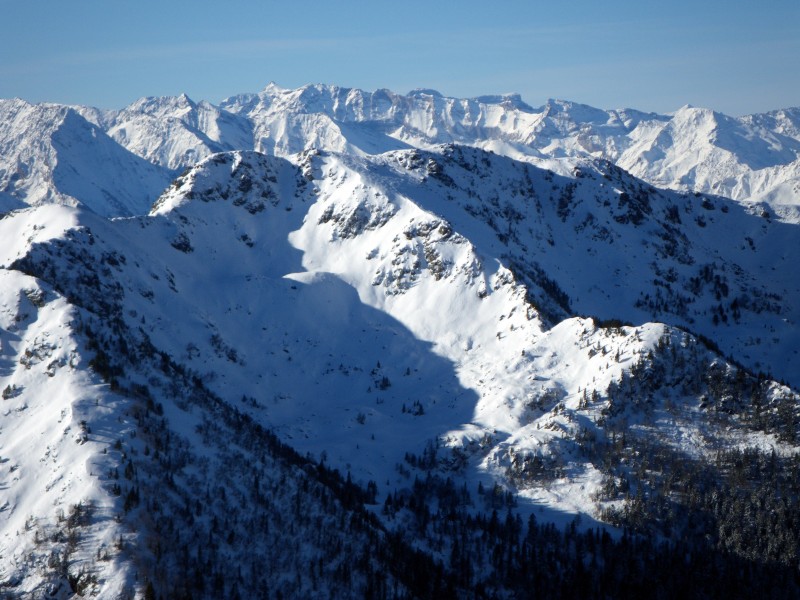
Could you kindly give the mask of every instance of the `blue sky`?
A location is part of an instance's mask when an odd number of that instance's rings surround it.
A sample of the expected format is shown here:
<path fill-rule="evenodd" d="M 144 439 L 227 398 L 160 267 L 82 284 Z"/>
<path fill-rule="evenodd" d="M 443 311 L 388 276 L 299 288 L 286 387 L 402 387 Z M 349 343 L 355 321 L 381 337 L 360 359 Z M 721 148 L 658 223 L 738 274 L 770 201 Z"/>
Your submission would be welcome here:
<path fill-rule="evenodd" d="M 286 88 L 321 82 L 372 90 L 385 87 L 401 93 L 417 87 L 434 88 L 452 97 L 517 92 L 534 107 L 551 98 L 564 98 L 606 108 L 630 107 L 668 113 L 687 103 L 735 115 L 800 105 L 800 0 L 769 0 L 768 9 L 759 9 L 753 0 L 601 1 L 573 0 L 569 2 L 442 0 L 364 1 L 246 2 L 238 0 L 140 0 L 0 1 L 0 96 L 119 108 L 142 96 L 186 94 L 193 98 L 217 102 L 233 94 L 259 91 L 271 80 Z"/>

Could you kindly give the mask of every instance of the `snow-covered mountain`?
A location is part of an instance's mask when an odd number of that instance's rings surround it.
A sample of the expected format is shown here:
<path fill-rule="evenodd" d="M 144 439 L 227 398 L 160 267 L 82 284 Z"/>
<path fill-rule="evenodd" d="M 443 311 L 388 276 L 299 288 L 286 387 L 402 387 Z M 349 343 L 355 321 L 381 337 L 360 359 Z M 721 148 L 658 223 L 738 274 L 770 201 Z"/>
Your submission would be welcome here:
<path fill-rule="evenodd" d="M 102 122 L 110 137 L 139 156 L 153 163 L 172 169 L 177 169 L 191 165 L 212 154 L 220 151 L 251 148 L 253 144 L 252 126 L 249 121 L 216 107 L 205 101 L 196 103 L 184 95 L 176 98 L 143 98 Z"/>
<path fill-rule="evenodd" d="M 153 198 L 172 179 L 173 173 L 138 157 L 109 138 L 101 128 L 89 122 L 74 108 L 48 104 L 32 105 L 22 100 L 0 100 L 0 209 L 6 210 L 24 205 L 55 203 L 74 205 L 81 203 L 100 215 L 111 216 L 140 214 L 147 210 Z"/>
<path fill-rule="evenodd" d="M 110 136 L 138 155 L 173 169 L 189 166 L 215 150 L 250 149 L 286 157 L 310 148 L 370 154 L 410 147 L 428 148 L 447 142 L 474 146 L 557 170 L 559 160 L 586 157 L 606 159 L 658 187 L 720 195 L 743 201 L 765 201 L 786 218 L 795 221 L 800 197 L 800 115 L 795 108 L 735 118 L 710 110 L 686 106 L 667 116 L 627 109 L 603 110 L 572 102 L 552 100 L 535 109 L 514 94 L 467 99 L 447 98 L 433 90 L 415 90 L 405 96 L 384 89 L 373 92 L 315 84 L 296 89 L 284 89 L 270 83 L 262 92 L 229 97 L 217 107 L 205 102 L 196 103 L 185 97 L 143 99 L 116 113 L 106 113 L 100 121 Z"/>
<path fill-rule="evenodd" d="M 288 91 L 271 84 L 259 94 L 236 96 L 221 103 L 222 108 L 249 118 L 254 124 L 257 151 L 290 154 L 305 150 L 305 144 L 337 151 L 356 148 L 368 153 L 396 148 L 400 144 L 422 147 L 450 142 L 481 147 L 516 158 L 547 159 L 569 157 L 589 157 L 606 159 L 658 187 L 717 194 L 740 200 L 762 200 L 777 204 L 797 205 L 800 194 L 800 114 L 796 108 L 734 119 L 710 110 L 685 106 L 669 116 L 630 110 L 601 110 L 577 103 L 553 100 L 538 108 L 532 108 L 515 95 L 466 99 L 447 98 L 431 90 L 418 90 L 404 96 L 385 90 L 373 92 L 327 86 L 310 86 Z"/>
<path fill-rule="evenodd" d="M 26 162 L 27 173 L 5 185 L 9 211 L 0 222 L 0 341 L 3 420 L 0 426 L 0 587 L 12 597 L 257 597 L 468 597 L 560 596 L 566 588 L 586 597 L 651 597 L 653 570 L 661 574 L 666 595 L 797 591 L 797 482 L 800 279 L 796 274 L 799 229 L 765 204 L 657 189 L 615 165 L 606 154 L 634 139 L 619 132 L 673 125 L 678 118 L 551 103 L 539 112 L 513 96 L 456 101 L 422 89 L 407 96 L 315 86 L 289 91 L 270 86 L 262 93 L 228 99 L 220 108 L 186 99 L 146 99 L 119 113 L 7 102 L 8 159 Z M 761 142 L 774 150 L 798 132 L 785 113 L 737 120 L 711 115 L 728 132 L 760 129 Z M 736 161 L 770 154 L 719 133 L 713 147 L 741 145 Z M 581 151 L 594 135 L 607 148 L 591 158 Z M 156 194 L 156 182 L 181 167 L 189 167 Z M 98 188 L 115 200 L 99 206 Z"/>

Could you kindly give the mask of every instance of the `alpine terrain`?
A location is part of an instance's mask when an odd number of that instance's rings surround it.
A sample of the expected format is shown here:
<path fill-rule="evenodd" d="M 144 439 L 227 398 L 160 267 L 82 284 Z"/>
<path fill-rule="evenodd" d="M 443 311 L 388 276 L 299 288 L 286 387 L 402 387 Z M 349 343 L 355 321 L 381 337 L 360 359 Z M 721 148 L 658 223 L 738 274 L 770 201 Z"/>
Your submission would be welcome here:
<path fill-rule="evenodd" d="M 120 111 L 0 99 L 0 596 L 11 598 L 671 598 L 796 597 L 800 589 L 800 108 L 738 118 L 686 106 L 669 115 L 600 109 L 555 99 L 535 109 L 515 94 L 457 100 L 426 89 L 403 95 L 316 85 L 288 91 L 270 83 L 262 92 L 231 97 L 217 106 L 185 97 L 143 99 Z"/>

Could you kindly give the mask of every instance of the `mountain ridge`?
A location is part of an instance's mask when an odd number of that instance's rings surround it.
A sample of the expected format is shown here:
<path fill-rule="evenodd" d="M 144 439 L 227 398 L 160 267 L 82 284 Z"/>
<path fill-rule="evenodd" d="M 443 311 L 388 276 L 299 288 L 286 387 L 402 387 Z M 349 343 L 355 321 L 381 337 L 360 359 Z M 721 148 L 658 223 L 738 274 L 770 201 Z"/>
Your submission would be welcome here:
<path fill-rule="evenodd" d="M 736 201 L 717 194 L 660 190 L 609 160 L 577 149 L 613 147 L 615 132 L 639 132 L 653 163 L 670 157 L 666 139 L 688 130 L 684 144 L 726 128 L 737 145 L 749 141 L 729 118 L 689 107 L 642 127 L 644 112 L 603 111 L 568 102 L 549 101 L 545 119 L 509 94 L 462 102 L 421 89 L 407 96 L 320 86 L 288 91 L 274 85 L 216 106 L 186 98 L 148 98 L 118 112 L 5 102 L 0 109 L 28 114 L 28 130 L 12 118 L 5 122 L 9 165 L 21 159 L 28 173 L 0 176 L 9 205 L 0 222 L 0 406 L 0 461 L 4 503 L 0 508 L 0 586 L 13 597 L 255 597 L 268 592 L 290 597 L 514 597 L 537 589 L 545 598 L 580 589 L 585 597 L 643 597 L 699 590 L 711 596 L 798 589 L 796 548 L 800 537 L 796 468 L 800 436 L 797 351 L 800 346 L 797 224 L 766 202 Z M 776 147 L 792 136 L 792 111 L 777 111 L 752 148 Z M 475 131 L 505 131 L 519 139 L 471 138 Z M 653 589 L 653 570 L 668 580 Z"/>
<path fill-rule="evenodd" d="M 762 201 L 768 203 L 780 218 L 797 221 L 800 188 L 800 118 L 797 107 L 741 117 L 729 117 L 710 110 L 685 106 L 666 116 L 629 109 L 603 110 L 565 100 L 549 100 L 539 108 L 530 107 L 514 94 L 458 99 L 421 89 L 404 96 L 384 89 L 373 92 L 316 84 L 290 90 L 271 84 L 258 93 L 232 96 L 216 106 L 204 101 L 196 103 L 186 96 L 143 98 L 118 111 L 102 111 L 85 107 L 73 108 L 129 151 L 174 173 L 217 151 L 240 149 L 253 149 L 288 157 L 311 148 L 374 154 L 405 147 L 431 148 L 442 143 L 457 143 L 485 148 L 562 172 L 569 172 L 572 166 L 559 163 L 585 157 L 607 159 L 656 186 L 727 196 L 743 202 Z M 26 201 L 6 183 L 4 191 Z M 125 193 L 111 189 L 112 197 Z"/>
<path fill-rule="evenodd" d="M 171 177 L 170 172 L 146 161 L 125 149 L 111 139 L 97 126 L 90 123 L 73 108 L 59 105 L 32 105 L 20 100 L 0 102 L 0 191 L 24 204 L 58 203 L 71 205 L 84 204 L 99 214 L 110 216 L 138 214 L 144 211 L 151 201 L 151 196 L 168 183 Z"/>

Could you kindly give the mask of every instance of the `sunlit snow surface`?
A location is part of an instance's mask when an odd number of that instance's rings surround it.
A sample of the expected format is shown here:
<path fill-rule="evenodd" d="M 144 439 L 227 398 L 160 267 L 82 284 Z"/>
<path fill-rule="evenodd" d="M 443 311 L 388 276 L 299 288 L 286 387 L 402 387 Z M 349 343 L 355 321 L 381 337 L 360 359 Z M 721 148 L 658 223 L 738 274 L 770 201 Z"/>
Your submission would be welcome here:
<path fill-rule="evenodd" d="M 125 466 L 125 452 L 141 451 L 130 397 L 113 391 L 88 365 L 96 355 L 85 326 L 122 330 L 130 346 L 146 342 L 199 379 L 208 389 L 301 452 L 325 459 L 360 482 L 376 480 L 381 496 L 411 484 L 406 457 L 438 444 L 438 469 L 473 488 L 498 482 L 517 495 L 520 510 L 562 522 L 581 512 L 592 525 L 602 476 L 580 453 L 579 436 L 601 431 L 610 405 L 606 391 L 638 362 L 666 344 L 686 363 L 643 409 L 626 412 L 626 427 L 697 458 L 723 447 L 758 447 L 794 451 L 771 436 L 709 420 L 700 398 L 687 392 L 694 364 L 732 366 L 697 340 L 700 333 L 743 366 L 798 386 L 800 286 L 792 177 L 787 174 L 798 135 L 792 110 L 737 120 L 688 107 L 669 117 L 554 102 L 534 111 L 514 96 L 457 102 L 423 90 L 404 96 L 320 87 L 284 90 L 271 86 L 260 94 L 229 99 L 221 108 L 187 99 L 146 99 L 116 114 L 5 101 L 0 133 L 14 129 L 15 143 L 3 137 L 0 208 L 13 211 L 0 220 L 0 389 L 9 390 L 0 401 L 0 574 L 24 592 L 39 589 L 52 551 L 40 542 L 65 529 L 76 506 L 89 511 L 71 559 L 93 564 L 102 596 L 114 597 L 135 586 L 135 566 L 113 548 L 141 534 L 126 526 L 110 473 Z M 159 399 L 172 432 L 213 464 L 222 455 L 200 435 L 205 414 L 166 393 Z M 671 187 L 709 189 L 741 198 L 772 194 L 765 202 L 659 191 L 605 162 L 584 158 L 584 154 L 616 160 L 631 171 Z M 542 457 L 558 476 L 541 483 L 513 480 L 513 468 L 526 456 Z M 165 378 L 145 362 L 128 366 L 122 383 L 149 386 Z M 160 195 L 175 170 L 198 161 Z M 770 398 L 791 392 L 771 382 Z M 436 145 L 453 140 L 480 148 Z"/>

